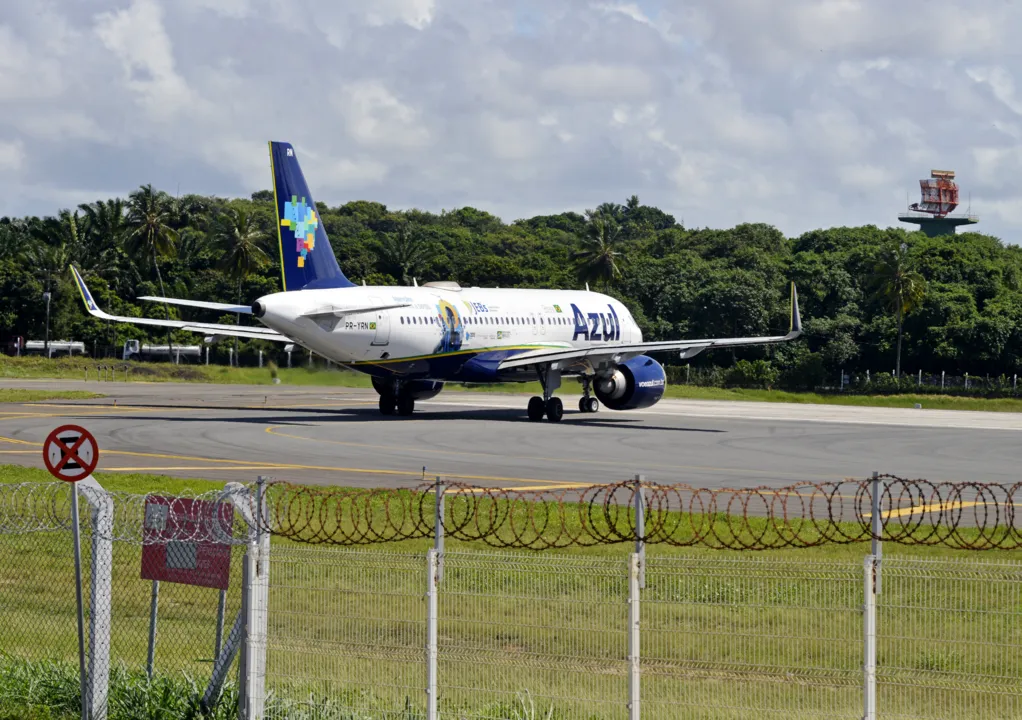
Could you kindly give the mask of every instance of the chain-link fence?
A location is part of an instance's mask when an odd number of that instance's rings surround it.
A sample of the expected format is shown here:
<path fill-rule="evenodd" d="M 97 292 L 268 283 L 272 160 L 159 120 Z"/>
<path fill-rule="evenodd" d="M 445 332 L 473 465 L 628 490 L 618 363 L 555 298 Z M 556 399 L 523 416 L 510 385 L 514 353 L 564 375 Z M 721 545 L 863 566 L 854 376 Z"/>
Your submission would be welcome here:
<path fill-rule="evenodd" d="M 862 571 L 860 563 L 777 560 L 762 558 L 703 557 L 650 558 L 642 600 L 642 667 L 644 707 L 654 718 L 732 717 L 860 718 L 862 714 Z"/>
<path fill-rule="evenodd" d="M 111 680 L 145 677 L 145 683 L 171 677 L 187 680 L 174 691 L 193 685 L 200 693 L 211 681 L 215 658 L 223 652 L 225 637 L 239 613 L 242 597 L 243 559 L 251 536 L 250 523 L 233 511 L 232 497 L 241 496 L 240 507 L 250 513 L 249 491 L 239 485 L 206 497 L 184 498 L 106 493 L 93 480 L 78 485 L 82 565 L 83 630 L 87 680 L 83 689 L 91 718 L 107 717 Z M 79 665 L 78 621 L 71 504 L 72 485 L 66 483 L 0 485 L 0 693 L 0 715 L 6 716 L 4 704 L 16 701 L 9 680 L 20 673 L 37 674 L 30 689 L 54 710 L 81 702 L 79 687 L 50 687 L 48 693 L 34 692 L 67 677 L 63 669 Z M 219 698 L 223 683 L 222 677 L 211 693 Z M 203 513 L 212 507 L 220 512 Z"/>
<path fill-rule="evenodd" d="M 254 528 L 270 524 L 271 515 L 255 489 L 238 486 L 191 499 L 83 492 L 82 517 L 87 639 L 91 675 L 96 673 L 104 641 L 109 648 L 111 698 L 122 675 L 191 679 L 173 690 L 211 697 L 209 689 L 237 672 L 241 717 L 433 720 L 611 720 L 640 718 L 1011 718 L 1022 713 L 1022 563 L 954 557 L 935 561 L 899 557 L 829 560 L 739 556 L 706 550 L 660 547 L 546 552 L 415 549 L 310 547 L 279 538 L 271 546 Z M 6 682 L 13 662 L 77 662 L 76 604 L 66 484 L 0 488 L 0 715 L 11 698 Z M 109 720 L 144 712 L 122 690 Z M 254 510 L 267 510 L 256 525 Z"/>
<path fill-rule="evenodd" d="M 1011 562 L 957 562 L 896 558 L 883 559 L 883 587 L 878 599 L 878 714 L 885 719 L 942 718 L 953 720 L 972 718 L 1022 718 L 1022 564 Z"/>
<path fill-rule="evenodd" d="M 426 575 L 424 555 L 339 549 L 326 549 L 284 546 L 272 549 L 270 571 L 270 608 L 267 643 L 267 718 L 318 717 L 399 718 L 409 720 L 418 716 L 407 711 L 422 709 L 426 675 L 424 656 L 426 644 Z"/>

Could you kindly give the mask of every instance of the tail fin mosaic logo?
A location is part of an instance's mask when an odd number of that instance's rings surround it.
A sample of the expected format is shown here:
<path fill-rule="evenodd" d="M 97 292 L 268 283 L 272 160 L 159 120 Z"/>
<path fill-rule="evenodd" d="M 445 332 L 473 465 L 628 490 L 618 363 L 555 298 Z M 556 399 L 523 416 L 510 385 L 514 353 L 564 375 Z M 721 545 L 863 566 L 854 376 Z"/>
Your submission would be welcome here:
<path fill-rule="evenodd" d="M 309 252 L 313 251 L 315 244 L 315 235 L 319 222 L 315 210 L 308 205 L 304 196 L 300 201 L 296 195 L 292 195 L 291 200 L 284 203 L 283 217 L 280 222 L 281 226 L 290 228 L 296 240 L 297 263 L 299 268 L 303 268 Z"/>

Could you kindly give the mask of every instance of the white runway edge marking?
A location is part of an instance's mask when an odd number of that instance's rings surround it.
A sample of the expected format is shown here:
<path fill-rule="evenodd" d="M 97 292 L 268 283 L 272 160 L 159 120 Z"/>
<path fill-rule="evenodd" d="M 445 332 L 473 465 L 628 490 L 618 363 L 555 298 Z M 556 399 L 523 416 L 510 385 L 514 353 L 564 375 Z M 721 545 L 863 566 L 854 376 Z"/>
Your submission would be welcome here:
<path fill-rule="evenodd" d="M 709 419 L 789 422 L 815 422 L 833 424 L 892 426 L 922 428 L 980 430 L 1022 431 L 1022 413 L 1015 413 L 850 406 L 773 403 L 731 403 L 711 401 L 681 401 L 668 399 L 655 406 L 661 409 L 626 411 L 609 411 L 602 407 L 600 411 L 622 416 L 637 415 L 676 417 L 693 417 Z M 422 405 L 476 408 L 513 409 L 525 410 L 524 403 L 503 401 L 494 402 L 480 398 L 471 402 L 440 400 L 423 401 Z M 769 411 L 761 405 L 770 405 Z M 678 409 L 672 411 L 667 410 L 673 406 Z M 862 417 L 873 414 L 877 417 Z"/>

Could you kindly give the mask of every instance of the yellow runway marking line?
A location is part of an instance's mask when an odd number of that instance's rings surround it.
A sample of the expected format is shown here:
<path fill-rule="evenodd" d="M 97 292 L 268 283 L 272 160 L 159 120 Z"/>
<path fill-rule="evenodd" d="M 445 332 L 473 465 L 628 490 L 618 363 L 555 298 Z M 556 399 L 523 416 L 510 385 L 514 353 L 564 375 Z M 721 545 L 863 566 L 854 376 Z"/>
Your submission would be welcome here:
<path fill-rule="evenodd" d="M 264 431 L 271 435 L 310 442 L 331 444 L 369 449 L 407 451 L 413 448 L 341 441 L 312 438 L 278 431 L 282 426 L 269 426 Z M 663 465 L 645 463 L 644 467 L 660 469 L 735 473 L 749 475 L 776 475 L 776 473 L 751 469 L 724 468 L 720 467 L 683 465 L 679 464 Z M 528 460 L 557 463 L 627 467 L 632 468 L 634 463 L 617 462 L 606 460 L 585 460 L 569 458 L 532 457 Z M 440 450 L 429 448 L 414 448 L 417 453 L 466 457 L 483 457 L 488 458 L 499 457 L 492 454 L 453 450 Z M 822 478 L 839 476 L 814 476 L 803 477 Z"/>
<path fill-rule="evenodd" d="M 187 412 L 201 410 L 230 412 L 237 409 L 262 410 L 290 410 L 306 408 L 335 407 L 342 409 L 346 407 L 377 404 L 375 402 L 359 401 L 337 402 L 285 404 L 280 405 L 270 404 L 251 404 L 225 407 L 210 405 L 199 408 L 194 407 L 138 405 L 114 405 L 107 403 L 69 404 L 56 404 L 26 403 L 22 407 L 37 408 L 58 408 L 79 410 L 74 413 L 52 413 L 0 412 L 0 421 L 8 419 L 20 419 L 24 417 L 62 417 L 69 414 L 102 416 L 126 412 L 142 413 L 149 412 Z M 5 415 L 12 417 L 1 417 Z"/>
<path fill-rule="evenodd" d="M 144 467 L 100 467 L 99 472 L 137 472 L 154 473 L 168 471 L 236 471 L 269 470 L 279 469 L 279 466 L 243 465 L 227 465 L 225 466 L 188 466 Z"/>
<path fill-rule="evenodd" d="M 473 488 L 467 489 L 452 489 L 447 491 L 448 495 L 467 494 L 479 494 L 488 492 L 515 491 L 529 491 L 560 490 L 581 489 L 593 487 L 591 484 L 565 483 L 563 484 L 550 484 L 514 487 Z"/>
<path fill-rule="evenodd" d="M 889 518 L 909 516 L 916 514 L 924 514 L 934 512 L 944 512 L 978 506 L 984 503 L 976 501 L 955 501 L 948 503 L 935 503 L 896 509 L 889 511 L 882 512 L 880 517 Z M 871 513 L 866 513 L 862 517 L 871 517 Z"/>
<path fill-rule="evenodd" d="M 38 454 L 38 451 L 34 450 L 0 450 L 0 454 Z"/>
<path fill-rule="evenodd" d="M 246 469 L 287 470 L 307 470 L 334 473 L 363 474 L 421 478 L 420 471 L 413 471 L 367 468 L 350 468 L 346 467 L 275 463 L 254 464 L 236 459 L 210 458 L 160 453 L 147 453 L 118 450 L 101 450 L 102 454 L 145 458 L 164 459 L 203 463 L 214 463 L 213 469 L 228 469 L 228 467 Z M 535 478 L 521 478 L 497 476 L 454 474 L 435 472 L 430 475 L 438 474 L 448 479 L 542 484 L 571 485 L 575 484 Z M 37 447 L 41 447 L 41 443 L 30 442 L 0 436 L 0 440 Z M 166 469 L 162 467 L 141 468 L 130 470 L 119 470 L 114 467 L 110 470 L 126 472 L 149 472 Z"/>

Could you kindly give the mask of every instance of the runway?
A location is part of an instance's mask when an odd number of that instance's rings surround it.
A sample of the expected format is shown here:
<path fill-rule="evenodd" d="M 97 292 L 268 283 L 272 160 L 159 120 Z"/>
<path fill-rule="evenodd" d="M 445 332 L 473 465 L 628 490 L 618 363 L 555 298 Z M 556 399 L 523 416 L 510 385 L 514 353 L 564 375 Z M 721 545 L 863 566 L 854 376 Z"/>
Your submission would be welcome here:
<path fill-rule="evenodd" d="M 82 425 L 96 434 L 101 450 L 99 471 L 161 473 L 174 476 L 248 481 L 259 475 L 305 483 L 374 487 L 408 486 L 438 474 L 459 481 L 504 487 L 547 489 L 620 481 L 640 474 L 657 483 L 683 482 L 708 487 L 774 486 L 867 477 L 874 471 L 934 481 L 1018 482 L 1022 465 L 1022 414 L 668 400 L 644 411 L 616 412 L 603 409 L 595 415 L 567 411 L 561 424 L 531 423 L 525 418 L 526 395 L 444 392 L 432 401 L 419 403 L 413 417 L 384 417 L 378 413 L 374 391 L 337 388 L 4 380 L 2 386 L 47 389 L 88 389 L 108 395 L 100 400 L 0 404 L 0 461 L 42 467 L 40 444 L 50 430 L 66 421 Z M 575 396 L 564 395 L 566 408 L 574 408 Z"/>

